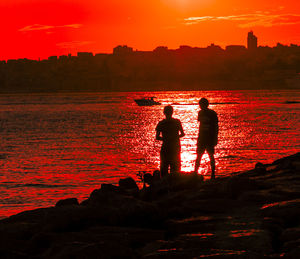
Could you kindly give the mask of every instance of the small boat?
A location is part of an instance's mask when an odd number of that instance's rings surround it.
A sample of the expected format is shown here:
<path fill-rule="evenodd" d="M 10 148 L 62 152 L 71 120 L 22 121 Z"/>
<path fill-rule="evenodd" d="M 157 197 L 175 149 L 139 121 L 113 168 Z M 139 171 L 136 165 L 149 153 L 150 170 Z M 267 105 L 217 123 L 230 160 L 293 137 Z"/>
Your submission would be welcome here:
<path fill-rule="evenodd" d="M 140 106 L 147 106 L 160 105 L 161 103 L 154 100 L 155 97 L 145 97 L 147 98 L 137 99 L 133 100 Z"/>

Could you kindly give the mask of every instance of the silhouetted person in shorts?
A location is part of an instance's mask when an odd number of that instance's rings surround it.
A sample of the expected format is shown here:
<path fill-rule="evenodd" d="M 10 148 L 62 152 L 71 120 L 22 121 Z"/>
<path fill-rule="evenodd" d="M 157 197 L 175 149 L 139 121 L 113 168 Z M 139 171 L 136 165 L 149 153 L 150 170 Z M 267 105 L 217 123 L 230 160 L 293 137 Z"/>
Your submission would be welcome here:
<path fill-rule="evenodd" d="M 206 150 L 210 158 L 211 170 L 211 179 L 215 179 L 215 160 L 214 155 L 215 151 L 215 147 L 218 141 L 218 117 L 216 112 L 208 108 L 209 104 L 208 100 L 205 98 L 200 98 L 199 105 L 201 109 L 198 114 L 198 120 L 200 124 L 198 139 L 197 144 L 197 156 L 195 164 L 195 173 L 198 173 L 199 168 L 201 159 Z"/>
<path fill-rule="evenodd" d="M 173 107 L 169 105 L 164 108 L 164 114 L 166 118 L 158 123 L 156 130 L 156 140 L 162 140 L 162 145 L 160 155 L 161 162 L 160 165 L 161 177 L 168 175 L 168 170 L 170 166 L 170 173 L 176 173 L 180 171 L 181 164 L 180 153 L 181 149 L 180 142 L 180 138 L 185 135 L 180 121 L 179 119 L 172 118 L 173 111 Z"/>

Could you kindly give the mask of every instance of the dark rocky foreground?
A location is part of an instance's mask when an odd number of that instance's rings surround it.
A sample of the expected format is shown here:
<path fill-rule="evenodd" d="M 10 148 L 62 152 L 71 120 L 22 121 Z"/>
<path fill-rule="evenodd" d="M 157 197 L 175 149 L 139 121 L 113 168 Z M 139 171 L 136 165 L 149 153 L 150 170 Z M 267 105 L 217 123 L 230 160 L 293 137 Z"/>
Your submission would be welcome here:
<path fill-rule="evenodd" d="M 151 183 L 150 187 L 139 190 L 132 179 L 121 179 L 118 186 L 105 184 L 93 191 L 88 199 L 79 204 L 76 198 L 59 201 L 55 207 L 45 208 L 23 212 L 0 221 L 0 258 L 168 258 L 300 258 L 300 153 L 277 160 L 271 164 L 266 165 L 258 163 L 253 170 L 235 174 L 231 177 L 202 182 L 201 176 L 183 175 L 171 176 L 167 179 L 155 179 L 148 175 L 147 182 Z"/>

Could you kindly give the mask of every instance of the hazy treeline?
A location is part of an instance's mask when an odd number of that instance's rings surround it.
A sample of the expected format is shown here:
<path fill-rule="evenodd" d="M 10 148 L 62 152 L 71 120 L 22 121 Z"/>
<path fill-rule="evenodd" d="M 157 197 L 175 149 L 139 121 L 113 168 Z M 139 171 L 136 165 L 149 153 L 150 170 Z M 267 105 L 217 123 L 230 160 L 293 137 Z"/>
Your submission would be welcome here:
<path fill-rule="evenodd" d="M 206 48 L 192 48 L 188 46 L 183 46 L 175 50 L 170 50 L 165 47 L 159 47 L 152 51 L 134 51 L 126 46 L 119 46 L 115 48 L 113 54 L 104 54 L 80 53 L 76 56 L 70 56 L 50 57 L 46 60 L 41 61 L 24 59 L 0 61 L 0 92 L 30 92 L 75 91 L 129 91 L 152 90 L 191 90 L 214 89 L 240 89 L 283 88 L 299 88 L 300 58 L 300 46 L 294 45 L 286 46 L 279 44 L 275 47 L 260 47 L 255 50 L 251 51 L 242 46 L 227 46 L 225 50 L 218 46 L 212 45 Z"/>

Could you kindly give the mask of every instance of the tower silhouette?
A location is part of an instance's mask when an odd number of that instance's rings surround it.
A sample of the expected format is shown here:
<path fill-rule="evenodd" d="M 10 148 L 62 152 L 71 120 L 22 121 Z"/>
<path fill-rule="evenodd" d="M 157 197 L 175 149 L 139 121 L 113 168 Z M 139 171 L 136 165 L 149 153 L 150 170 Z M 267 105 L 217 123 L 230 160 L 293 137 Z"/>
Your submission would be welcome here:
<path fill-rule="evenodd" d="M 248 50 L 253 50 L 257 49 L 257 38 L 253 33 L 253 31 L 249 31 L 251 32 L 248 32 L 247 42 L 247 46 Z"/>

